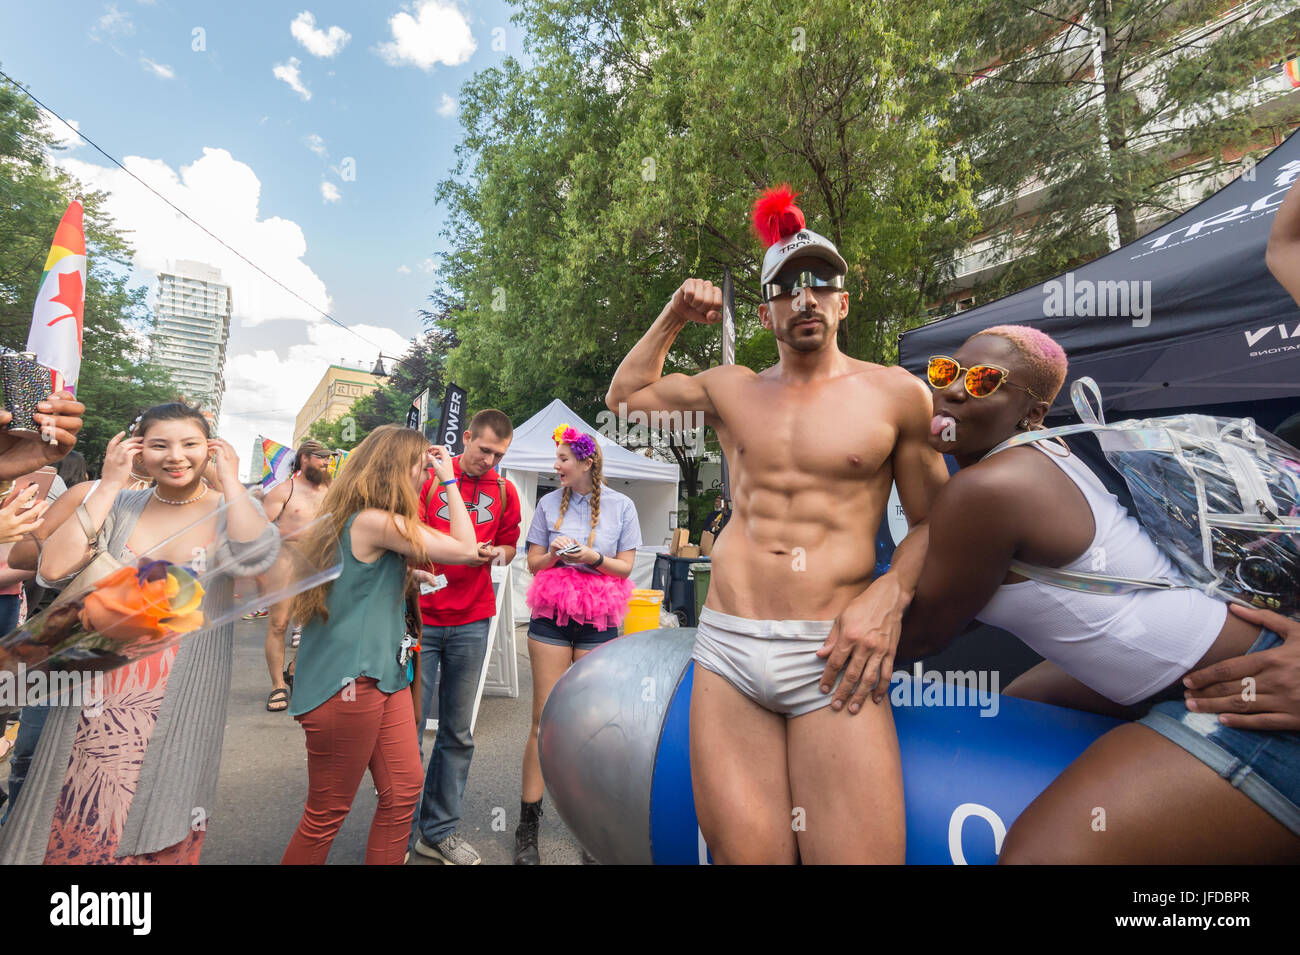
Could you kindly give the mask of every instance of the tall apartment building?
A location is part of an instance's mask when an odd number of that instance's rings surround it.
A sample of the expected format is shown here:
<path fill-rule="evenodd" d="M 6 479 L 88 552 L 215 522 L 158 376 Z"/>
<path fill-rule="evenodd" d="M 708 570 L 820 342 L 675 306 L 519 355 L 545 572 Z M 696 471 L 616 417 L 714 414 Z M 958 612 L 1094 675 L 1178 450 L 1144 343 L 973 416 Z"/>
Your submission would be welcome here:
<path fill-rule="evenodd" d="M 232 309 L 230 286 L 221 282 L 219 269 L 197 262 L 182 260 L 176 262 L 173 270 L 159 273 L 150 358 L 168 369 L 187 401 L 218 419 L 224 392 L 224 368 Z"/>

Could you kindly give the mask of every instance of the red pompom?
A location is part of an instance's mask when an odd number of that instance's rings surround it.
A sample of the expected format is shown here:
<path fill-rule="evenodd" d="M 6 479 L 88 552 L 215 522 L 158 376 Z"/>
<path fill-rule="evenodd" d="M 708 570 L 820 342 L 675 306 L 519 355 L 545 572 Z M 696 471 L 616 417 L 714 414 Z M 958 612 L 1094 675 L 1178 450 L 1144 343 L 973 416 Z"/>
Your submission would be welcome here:
<path fill-rule="evenodd" d="M 805 227 L 805 218 L 803 212 L 793 203 L 797 195 L 789 184 L 782 184 L 765 191 L 753 205 L 753 225 L 756 233 L 765 246 L 769 246 L 779 241 L 782 237 L 794 234 Z"/>

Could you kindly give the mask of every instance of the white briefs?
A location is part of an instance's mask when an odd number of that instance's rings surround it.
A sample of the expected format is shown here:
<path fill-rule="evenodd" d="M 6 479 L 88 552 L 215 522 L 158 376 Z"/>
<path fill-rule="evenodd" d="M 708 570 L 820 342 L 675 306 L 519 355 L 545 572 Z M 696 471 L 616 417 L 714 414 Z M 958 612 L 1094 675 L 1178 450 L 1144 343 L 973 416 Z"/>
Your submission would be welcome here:
<path fill-rule="evenodd" d="M 826 666 L 826 658 L 816 656 L 816 651 L 825 641 L 833 625 L 833 620 L 798 621 L 754 620 L 735 616 L 704 608 L 700 614 L 693 654 L 696 662 L 726 680 L 762 707 L 790 718 L 800 716 L 830 704 L 834 694 L 820 692 L 820 680 Z"/>

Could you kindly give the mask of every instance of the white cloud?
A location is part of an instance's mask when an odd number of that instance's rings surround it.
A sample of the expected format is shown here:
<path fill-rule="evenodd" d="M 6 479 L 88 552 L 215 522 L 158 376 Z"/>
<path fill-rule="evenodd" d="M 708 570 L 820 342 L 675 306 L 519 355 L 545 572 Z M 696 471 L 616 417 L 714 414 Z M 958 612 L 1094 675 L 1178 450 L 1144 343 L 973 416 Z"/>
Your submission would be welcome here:
<path fill-rule="evenodd" d="M 105 8 L 105 13 L 98 18 L 97 25 L 99 29 L 112 35 L 130 35 L 134 33 L 134 25 L 130 18 L 130 14 L 119 10 L 116 3 L 109 3 Z"/>
<path fill-rule="evenodd" d="M 39 108 L 41 119 L 46 131 L 54 138 L 54 145 L 65 150 L 74 149 L 81 145 L 83 141 L 73 130 L 79 130 L 79 122 L 75 120 L 69 120 L 67 125 L 53 114 L 43 108 Z"/>
<path fill-rule="evenodd" d="M 246 472 L 253 439 L 259 433 L 285 444 L 292 440 L 294 418 L 330 363 L 339 363 L 342 357 L 373 362 L 372 346 L 323 318 L 317 311 L 279 287 L 167 206 L 123 171 L 61 156 L 54 161 L 89 189 L 107 190 L 106 212 L 129 234 L 136 251 L 132 283 L 154 285 L 153 274 L 184 258 L 217 266 L 232 289 L 233 317 L 225 376 L 226 390 L 218 431 L 234 445 Z M 131 171 L 271 275 L 326 312 L 332 307 L 325 284 L 303 260 L 308 248 L 305 234 L 295 222 L 277 217 L 263 217 L 259 207 L 261 183 L 254 170 L 223 149 L 205 148 L 202 157 L 176 171 L 162 161 L 128 155 L 123 163 Z M 391 329 L 356 325 L 356 332 L 389 354 L 403 355 L 410 342 Z M 278 320 L 276 348 L 241 348 L 241 329 Z"/>
<path fill-rule="evenodd" d="M 465 16 L 451 0 L 415 0 L 414 15 L 404 10 L 388 19 L 393 41 L 380 44 L 376 50 L 391 66 L 414 65 L 427 72 L 439 63 L 452 66 L 465 63 L 476 50 L 476 44 Z"/>
<path fill-rule="evenodd" d="M 458 104 L 457 100 L 445 93 L 442 93 L 440 102 L 436 110 L 439 115 L 445 117 L 450 117 L 456 114 L 458 108 Z"/>
<path fill-rule="evenodd" d="M 421 262 L 417 266 L 421 272 L 428 274 L 440 269 L 440 264 L 436 262 L 431 258 L 427 258 Z"/>
<path fill-rule="evenodd" d="M 306 327 L 305 341 L 273 349 L 258 349 L 230 355 L 225 372 L 226 391 L 218 430 L 235 448 L 239 456 L 241 473 L 247 473 L 254 438 L 260 434 L 286 445 L 292 441 L 296 416 L 331 364 L 365 365 L 368 371 L 381 349 L 385 354 L 404 355 L 410 346 L 410 341 L 391 329 L 367 325 L 350 326 L 356 334 L 329 323 L 322 322 Z"/>
<path fill-rule="evenodd" d="M 127 155 L 124 166 L 189 215 L 317 307 L 328 310 L 329 300 L 323 281 L 302 261 L 308 243 L 297 223 L 277 217 L 262 218 L 259 208 L 261 182 L 252 169 L 223 149 L 204 148 L 202 157 L 176 171 L 160 160 Z M 129 234 L 136 251 L 134 262 L 137 271 L 157 272 L 180 258 L 208 263 L 222 270 L 223 280 L 231 283 L 235 315 L 247 326 L 282 318 L 321 321 L 319 313 L 273 283 L 161 201 L 123 171 L 61 156 L 56 162 L 90 189 L 108 190 L 107 213 Z"/>
<path fill-rule="evenodd" d="M 317 134 L 311 134 L 305 137 L 304 141 L 308 148 L 314 153 L 323 158 L 327 156 L 328 152 L 323 138 Z"/>
<path fill-rule="evenodd" d="M 401 274 L 411 274 L 411 269 L 407 266 L 403 264 L 397 268 L 397 272 Z"/>
<path fill-rule="evenodd" d="M 337 25 L 331 26 L 326 30 L 317 29 L 314 15 L 308 11 L 303 11 L 290 23 L 291 34 L 308 52 L 317 57 L 334 57 L 348 42 L 352 36 Z"/>
<path fill-rule="evenodd" d="M 169 80 L 175 78 L 175 72 L 173 68 L 167 65 L 157 63 L 146 57 L 141 57 L 140 62 L 144 68 L 160 78 Z"/>
<path fill-rule="evenodd" d="M 341 193 L 337 186 L 331 182 L 327 181 L 322 181 L 320 188 L 323 199 L 326 203 L 335 203 L 341 200 Z"/>
<path fill-rule="evenodd" d="M 290 57 L 287 63 L 274 65 L 273 70 L 274 77 L 283 81 L 306 101 L 311 99 L 311 92 L 301 81 L 299 68 L 302 63 L 297 57 Z"/>

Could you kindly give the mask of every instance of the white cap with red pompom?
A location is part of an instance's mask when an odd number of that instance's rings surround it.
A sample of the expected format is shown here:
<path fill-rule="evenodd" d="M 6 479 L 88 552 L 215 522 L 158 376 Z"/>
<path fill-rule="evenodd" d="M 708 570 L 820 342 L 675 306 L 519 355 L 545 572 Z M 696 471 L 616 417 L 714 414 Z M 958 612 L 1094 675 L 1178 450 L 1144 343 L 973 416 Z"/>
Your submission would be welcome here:
<path fill-rule="evenodd" d="M 787 183 L 772 188 L 763 193 L 753 206 L 753 226 L 761 241 L 768 247 L 763 262 L 760 285 L 771 283 L 785 263 L 792 258 L 807 256 L 821 259 L 835 268 L 840 275 L 847 274 L 847 263 L 828 239 L 806 228 L 804 214 L 794 203 L 796 195 Z"/>

